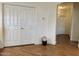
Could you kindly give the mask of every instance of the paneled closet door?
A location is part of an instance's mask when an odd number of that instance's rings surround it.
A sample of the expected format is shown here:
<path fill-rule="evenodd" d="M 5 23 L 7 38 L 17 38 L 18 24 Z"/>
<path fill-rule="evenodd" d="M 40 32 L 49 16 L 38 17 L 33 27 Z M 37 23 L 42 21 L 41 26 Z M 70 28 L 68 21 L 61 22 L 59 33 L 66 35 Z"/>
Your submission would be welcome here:
<path fill-rule="evenodd" d="M 5 46 L 10 46 L 19 45 L 20 43 L 20 39 L 21 41 L 20 36 L 21 38 L 20 33 L 20 24 L 19 15 L 18 17 L 19 13 L 18 10 L 20 9 L 15 6 L 5 5 L 4 6 L 4 33 L 5 37 L 4 42 L 5 40 Z"/>
<path fill-rule="evenodd" d="M 21 44 L 33 44 L 34 32 L 33 34 L 35 25 L 33 24 L 35 24 L 34 17 L 34 8 L 29 8 L 21 7 L 20 10 L 20 15 L 21 19 L 20 17 L 21 25 L 20 29 L 21 31 Z"/>
<path fill-rule="evenodd" d="M 32 25 L 34 21 L 33 18 L 34 20 L 34 14 L 33 16 L 34 10 L 33 8 L 25 7 L 16 6 L 10 5 L 4 5 L 4 29 L 5 33 L 4 31 L 5 38 L 4 42 L 5 40 L 5 46 L 13 46 L 25 44 L 32 44 L 33 43 L 32 40 L 33 32 L 32 34 L 33 29 L 33 25 Z"/>

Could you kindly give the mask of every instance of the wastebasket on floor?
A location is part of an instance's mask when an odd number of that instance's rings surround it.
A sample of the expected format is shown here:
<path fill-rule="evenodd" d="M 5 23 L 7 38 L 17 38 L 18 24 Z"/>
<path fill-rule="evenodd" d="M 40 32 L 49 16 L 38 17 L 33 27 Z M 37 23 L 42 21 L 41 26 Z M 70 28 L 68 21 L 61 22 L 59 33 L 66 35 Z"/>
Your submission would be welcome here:
<path fill-rule="evenodd" d="M 42 45 L 45 46 L 47 45 L 47 38 L 48 37 L 44 36 L 40 39 L 42 39 Z"/>

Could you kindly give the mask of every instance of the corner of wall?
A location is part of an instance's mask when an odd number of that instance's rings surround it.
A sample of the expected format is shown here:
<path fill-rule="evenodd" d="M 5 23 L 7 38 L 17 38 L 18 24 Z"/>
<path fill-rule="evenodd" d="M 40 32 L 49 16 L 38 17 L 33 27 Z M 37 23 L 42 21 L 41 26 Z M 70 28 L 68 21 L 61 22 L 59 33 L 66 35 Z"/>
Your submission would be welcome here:
<path fill-rule="evenodd" d="M 2 20 L 3 22 L 2 15 L 2 3 L 0 3 L 0 48 L 3 48 L 4 44 L 3 46 L 3 23 Z"/>

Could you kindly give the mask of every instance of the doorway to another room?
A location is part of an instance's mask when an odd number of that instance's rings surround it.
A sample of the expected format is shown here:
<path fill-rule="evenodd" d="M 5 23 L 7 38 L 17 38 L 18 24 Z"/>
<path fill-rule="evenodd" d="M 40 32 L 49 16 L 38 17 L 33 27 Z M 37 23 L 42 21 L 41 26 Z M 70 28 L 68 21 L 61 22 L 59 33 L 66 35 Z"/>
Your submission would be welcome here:
<path fill-rule="evenodd" d="M 71 32 L 72 20 L 72 10 L 73 4 L 71 3 L 62 3 L 58 5 L 57 14 L 57 20 L 56 29 L 56 33 L 57 43 L 61 43 L 59 44 L 63 43 L 61 44 L 66 43 L 69 41 L 70 41 Z"/>
<path fill-rule="evenodd" d="M 78 44 L 79 38 L 79 31 L 78 33 L 79 29 L 79 25 L 78 27 L 79 23 L 79 15 L 78 17 L 79 13 L 79 6 L 78 8 L 79 3 L 71 3 L 65 2 L 67 3 L 62 3 L 58 5 L 57 13 L 57 17 L 56 28 L 56 37 L 57 43 L 61 43 L 59 44 L 63 43 L 62 44 L 66 43 L 64 44 L 77 43 Z M 77 46 L 78 46 L 78 45 L 77 45 Z"/>

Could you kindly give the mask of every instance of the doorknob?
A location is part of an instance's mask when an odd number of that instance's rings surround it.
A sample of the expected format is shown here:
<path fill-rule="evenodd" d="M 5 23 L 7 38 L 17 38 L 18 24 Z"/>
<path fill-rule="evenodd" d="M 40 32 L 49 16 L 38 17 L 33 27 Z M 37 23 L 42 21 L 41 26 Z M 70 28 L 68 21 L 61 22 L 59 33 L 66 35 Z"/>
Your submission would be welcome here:
<path fill-rule="evenodd" d="M 21 29 L 24 29 L 22 26 Z"/>

